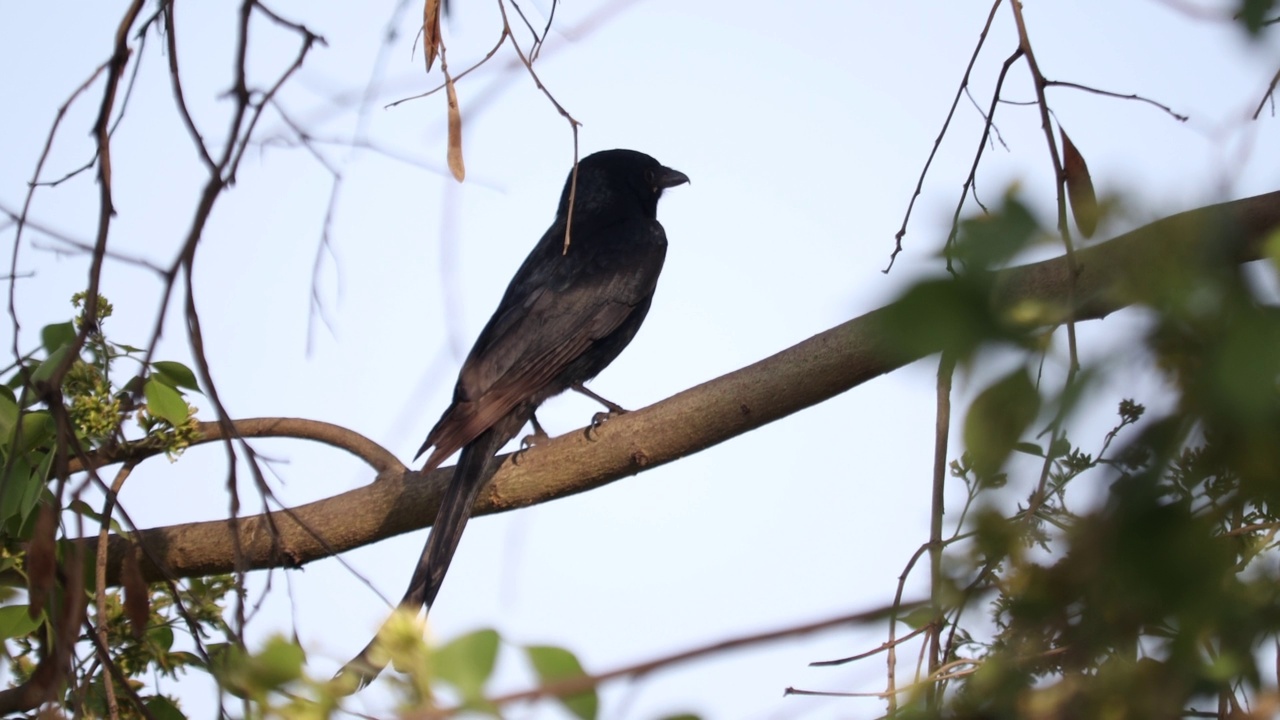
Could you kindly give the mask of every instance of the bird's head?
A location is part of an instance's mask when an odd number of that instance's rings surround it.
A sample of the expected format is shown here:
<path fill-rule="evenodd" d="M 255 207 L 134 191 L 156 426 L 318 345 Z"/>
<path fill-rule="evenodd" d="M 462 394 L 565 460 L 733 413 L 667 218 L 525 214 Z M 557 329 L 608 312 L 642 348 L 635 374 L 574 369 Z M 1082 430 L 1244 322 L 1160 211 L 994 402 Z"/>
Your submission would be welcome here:
<path fill-rule="evenodd" d="M 631 212 L 639 212 L 649 219 L 655 219 L 657 203 L 664 190 L 691 181 L 684 173 L 665 166 L 649 155 L 633 150 L 615 149 L 594 153 L 579 161 L 575 190 L 573 170 L 566 180 L 559 207 L 558 214 L 562 217 L 568 209 L 571 193 L 574 201 L 575 223 L 597 213 L 621 209 Z"/>

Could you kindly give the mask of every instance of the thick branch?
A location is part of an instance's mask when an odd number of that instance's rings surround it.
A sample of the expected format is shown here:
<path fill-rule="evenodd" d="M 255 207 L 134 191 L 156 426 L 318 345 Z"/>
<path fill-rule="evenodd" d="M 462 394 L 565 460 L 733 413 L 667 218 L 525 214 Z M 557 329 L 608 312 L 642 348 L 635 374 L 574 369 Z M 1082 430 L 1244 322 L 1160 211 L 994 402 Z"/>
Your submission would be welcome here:
<path fill-rule="evenodd" d="M 588 440 L 583 431 L 572 432 L 508 460 L 478 501 L 477 514 L 501 512 L 583 492 L 692 454 L 823 401 L 935 351 L 926 337 L 911 354 L 894 341 L 884 321 L 894 306 L 890 305 L 849 321 L 761 361 L 678 394 L 647 408 L 613 418 Z M 1078 275 L 1073 288 L 1066 259 L 1058 258 L 1000 272 L 992 301 L 995 308 L 1040 324 L 1052 324 L 1067 317 L 1067 297 L 1076 298 L 1075 321 L 1099 318 L 1136 301 L 1150 281 L 1171 271 L 1174 263 L 1194 263 L 1213 256 L 1240 262 L 1256 258 L 1260 239 L 1280 225 L 1280 191 L 1171 216 L 1075 254 Z M 264 516 L 239 518 L 239 551 L 248 568 L 295 566 L 428 525 L 452 468 L 443 468 L 423 477 L 417 473 L 387 470 L 368 486 L 273 515 L 276 540 Z M 175 578 L 232 572 L 235 546 L 226 520 L 142 530 L 140 538 Z M 125 545 L 119 537 L 111 537 L 108 582 L 116 583 Z M 150 581 L 163 577 L 161 569 L 147 562 L 142 571 Z M 87 551 L 93 552 L 95 540 L 86 539 Z"/>

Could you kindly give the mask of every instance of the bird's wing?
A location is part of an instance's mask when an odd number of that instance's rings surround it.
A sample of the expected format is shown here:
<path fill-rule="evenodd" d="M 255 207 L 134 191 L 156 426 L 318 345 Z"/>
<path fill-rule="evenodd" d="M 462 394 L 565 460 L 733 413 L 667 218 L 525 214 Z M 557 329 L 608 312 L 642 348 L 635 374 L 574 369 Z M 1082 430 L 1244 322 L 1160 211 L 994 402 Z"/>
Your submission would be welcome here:
<path fill-rule="evenodd" d="M 577 233 L 567 255 L 561 252 L 562 226 L 554 225 L 517 273 L 494 316 L 482 332 L 461 371 L 453 403 L 429 435 L 422 449 L 435 446 L 424 469 L 432 469 L 517 406 L 540 395 L 555 378 L 595 343 L 613 333 L 653 292 L 666 248 L 662 227 L 655 221 L 630 221 L 592 230 L 596 233 L 609 233 L 607 241 Z"/>

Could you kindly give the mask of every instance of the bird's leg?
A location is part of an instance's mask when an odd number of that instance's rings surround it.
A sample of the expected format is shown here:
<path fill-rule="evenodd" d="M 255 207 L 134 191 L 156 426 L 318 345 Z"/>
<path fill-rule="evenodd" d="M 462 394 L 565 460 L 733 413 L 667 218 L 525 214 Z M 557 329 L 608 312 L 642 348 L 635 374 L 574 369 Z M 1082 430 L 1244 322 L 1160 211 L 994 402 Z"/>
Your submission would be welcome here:
<path fill-rule="evenodd" d="M 608 412 L 599 412 L 593 415 L 590 425 L 587 430 L 587 439 L 593 439 L 594 431 L 608 421 L 613 414 L 625 414 L 629 411 L 588 389 L 580 381 L 572 384 L 570 388 L 597 401 L 607 408 Z"/>
<path fill-rule="evenodd" d="M 603 405 L 608 409 L 608 413 L 603 413 L 597 414 L 597 417 L 601 415 L 624 414 L 629 411 L 601 396 L 586 387 L 581 382 L 577 382 L 570 385 L 571 389 L 591 398 Z"/>
<path fill-rule="evenodd" d="M 533 432 L 523 437 L 520 444 L 520 452 L 550 439 L 549 435 L 537 420 L 535 414 L 531 414 L 530 419 L 530 423 L 532 426 Z"/>

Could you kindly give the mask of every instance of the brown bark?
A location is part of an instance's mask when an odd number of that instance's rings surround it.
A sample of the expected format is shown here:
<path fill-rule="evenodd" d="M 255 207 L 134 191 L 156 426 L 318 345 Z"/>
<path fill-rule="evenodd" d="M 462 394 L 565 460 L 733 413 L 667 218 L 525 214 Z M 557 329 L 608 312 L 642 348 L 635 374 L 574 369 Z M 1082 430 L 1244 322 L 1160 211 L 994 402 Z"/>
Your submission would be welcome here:
<path fill-rule="evenodd" d="M 476 514 L 501 512 L 583 492 L 689 455 L 830 398 L 939 349 L 916 338 L 909 353 L 890 337 L 884 322 L 893 304 L 850 320 L 754 364 L 685 391 L 646 408 L 613 418 L 588 439 L 584 430 L 571 432 L 508 460 L 478 502 Z M 1046 325 L 1066 320 L 1074 303 L 1076 320 L 1096 319 L 1136 301 L 1151 287 L 1151 279 L 1177 272 L 1180 265 L 1216 257 L 1238 263 L 1258 257 L 1260 240 L 1280 225 L 1280 193 L 1276 192 L 1206 207 L 1166 218 L 1076 253 L 1078 272 L 1074 282 L 1065 257 L 1003 270 L 995 278 L 992 302 L 996 309 L 1029 323 Z M 285 512 L 242 518 L 235 524 L 244 569 L 295 566 L 428 525 L 452 468 L 438 470 L 426 476 L 393 467 L 382 454 L 368 459 L 382 470 L 378 480 L 367 486 Z M 236 569 L 232 524 L 222 520 L 143 530 L 141 540 L 172 578 L 224 573 Z M 117 584 L 125 541 L 112 536 L 108 574 L 111 582 Z M 148 560 L 141 567 L 148 580 L 163 578 L 164 571 Z M 87 551 L 94 552 L 95 540 L 86 539 Z"/>

